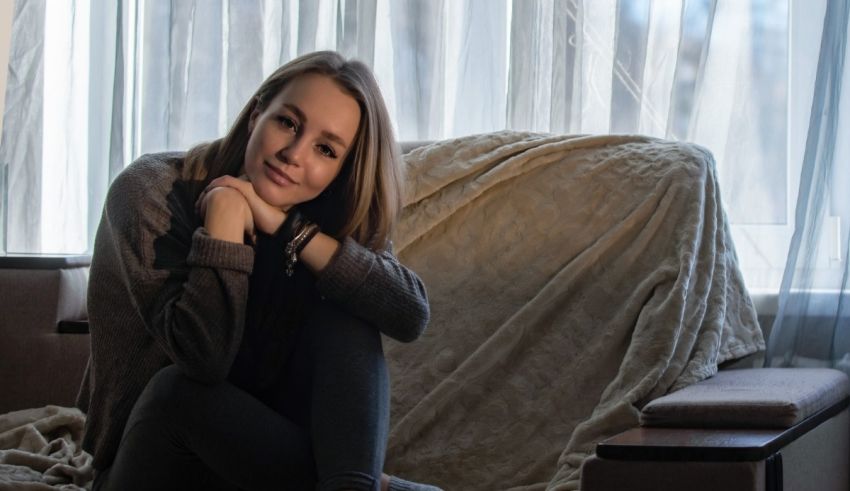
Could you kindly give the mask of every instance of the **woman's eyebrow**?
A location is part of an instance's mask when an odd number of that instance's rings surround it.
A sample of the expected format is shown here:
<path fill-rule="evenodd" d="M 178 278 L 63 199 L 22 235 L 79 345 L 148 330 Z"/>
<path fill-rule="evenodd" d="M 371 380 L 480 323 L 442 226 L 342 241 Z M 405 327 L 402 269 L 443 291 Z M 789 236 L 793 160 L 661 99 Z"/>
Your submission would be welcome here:
<path fill-rule="evenodd" d="M 297 118 L 303 122 L 307 122 L 307 118 L 303 111 L 296 105 L 291 103 L 284 103 L 283 105 L 294 113 L 297 117 Z"/>
<path fill-rule="evenodd" d="M 308 119 L 304 113 L 297 105 L 290 103 L 284 103 L 283 105 L 294 113 L 295 113 L 296 117 L 303 123 L 307 123 Z M 327 131 L 322 131 L 322 136 L 341 145 L 344 148 L 348 148 L 348 144 L 339 136 L 334 133 Z"/>

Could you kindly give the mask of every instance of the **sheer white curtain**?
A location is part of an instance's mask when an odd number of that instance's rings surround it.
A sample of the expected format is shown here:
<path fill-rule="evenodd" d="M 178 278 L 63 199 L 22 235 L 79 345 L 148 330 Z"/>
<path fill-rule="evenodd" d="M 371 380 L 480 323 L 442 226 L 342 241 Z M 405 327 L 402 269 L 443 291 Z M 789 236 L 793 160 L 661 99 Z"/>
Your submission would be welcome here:
<path fill-rule="evenodd" d="M 82 252 L 89 249 L 107 185 L 120 169 L 141 153 L 186 147 L 221 135 L 265 75 L 296 55 L 318 49 L 334 49 L 372 65 L 403 140 L 426 140 L 508 129 L 563 133 L 638 133 L 692 141 L 708 146 L 717 158 L 723 198 L 734 225 L 741 262 L 750 287 L 778 288 L 791 234 L 789 164 L 787 156 L 787 0 L 368 0 L 70 0 L 66 1 L 18 0 L 16 7 L 0 163 L 6 167 L 6 249 L 10 252 Z"/>
<path fill-rule="evenodd" d="M 822 0 L 808 4 L 807 9 L 816 8 L 821 14 L 808 25 L 800 24 L 795 27 L 796 38 L 814 47 L 820 55 L 808 58 L 797 81 L 811 95 L 802 101 L 807 127 L 795 139 L 802 162 L 795 216 L 795 229 L 779 295 L 776 319 L 773 325 L 765 364 L 779 366 L 822 366 L 839 368 L 850 374 L 850 267 L 848 261 L 850 238 L 846 225 L 850 219 L 850 194 L 846 191 L 850 178 L 850 141 L 846 138 L 850 129 L 850 52 L 848 42 L 850 35 L 850 0 Z"/>

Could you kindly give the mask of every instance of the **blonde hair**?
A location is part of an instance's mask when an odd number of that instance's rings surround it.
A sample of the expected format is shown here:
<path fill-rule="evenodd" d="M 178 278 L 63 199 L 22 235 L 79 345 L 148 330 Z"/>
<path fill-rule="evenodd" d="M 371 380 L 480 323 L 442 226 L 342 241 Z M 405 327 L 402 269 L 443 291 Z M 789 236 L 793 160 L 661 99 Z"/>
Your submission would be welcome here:
<path fill-rule="evenodd" d="M 360 61 L 345 59 L 336 52 L 322 51 L 303 55 L 280 67 L 267 78 L 242 110 L 228 133 L 222 138 L 196 146 L 187 153 L 183 169 L 183 178 L 202 181 L 205 185 L 214 178 L 227 174 L 236 176 L 243 165 L 249 136 L 249 121 L 253 110 L 263 111 L 289 82 L 304 74 L 319 74 L 329 77 L 358 102 L 361 114 L 358 130 L 340 173 L 322 194 L 309 202 L 299 205 L 300 210 L 322 226 L 323 231 L 340 239 L 349 236 L 361 244 L 377 250 L 387 249 L 392 231 L 402 206 L 403 169 L 399 149 L 393 133 L 388 112 L 376 80 L 368 67 Z"/>

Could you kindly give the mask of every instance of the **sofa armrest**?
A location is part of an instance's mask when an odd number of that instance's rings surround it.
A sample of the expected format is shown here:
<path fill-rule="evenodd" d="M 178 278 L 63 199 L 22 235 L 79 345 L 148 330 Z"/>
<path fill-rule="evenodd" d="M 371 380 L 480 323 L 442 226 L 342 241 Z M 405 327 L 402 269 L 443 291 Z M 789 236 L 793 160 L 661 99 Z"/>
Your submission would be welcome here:
<path fill-rule="evenodd" d="M 850 406 L 850 397 L 845 397 L 840 401 L 818 411 L 799 423 L 787 428 L 689 428 L 645 427 L 633 428 L 601 442 L 596 447 L 597 457 L 621 460 L 706 461 L 756 461 L 766 459 L 810 431 L 843 411 Z"/>
<path fill-rule="evenodd" d="M 658 399 L 647 405 L 642 414 L 643 427 L 631 429 L 600 442 L 596 448 L 596 455 L 585 463 L 582 472 L 582 489 L 589 491 L 616 489 L 624 491 L 682 489 L 723 489 L 731 491 L 794 490 L 846 490 L 850 482 L 850 388 L 846 374 L 830 369 L 749 369 L 721 372 L 715 377 Z"/>
<path fill-rule="evenodd" d="M 86 298 L 89 256 L 0 256 L 0 288 L 4 293 L 0 297 L 0 335 L 3 341 L 0 345 L 0 413 L 48 405 L 73 406 L 89 356 L 89 336 L 79 329 L 72 335 L 66 327 L 86 318 Z"/>
<path fill-rule="evenodd" d="M 57 328 L 57 332 L 61 334 L 90 334 L 88 320 L 62 320 L 58 322 Z"/>

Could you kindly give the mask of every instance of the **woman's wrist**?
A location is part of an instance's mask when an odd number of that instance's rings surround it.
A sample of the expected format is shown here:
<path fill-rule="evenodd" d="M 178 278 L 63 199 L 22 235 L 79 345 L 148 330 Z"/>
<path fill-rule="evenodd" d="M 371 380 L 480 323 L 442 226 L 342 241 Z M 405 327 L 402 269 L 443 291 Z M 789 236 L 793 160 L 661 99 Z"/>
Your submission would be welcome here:
<path fill-rule="evenodd" d="M 292 276 L 294 272 L 294 267 L 298 260 L 302 251 L 311 240 L 319 233 L 320 229 L 318 225 L 302 218 L 298 223 L 294 225 L 295 229 L 292 239 L 288 241 L 284 249 L 286 272 L 287 276 Z"/>
<path fill-rule="evenodd" d="M 312 240 L 305 244 L 300 255 L 300 260 L 316 275 L 320 274 L 329 264 L 341 246 L 340 242 L 328 235 L 320 232 L 315 235 Z"/>
<path fill-rule="evenodd" d="M 295 236 L 303 220 L 302 214 L 294 207 L 287 212 L 286 211 L 284 220 L 272 235 L 280 243 L 285 244 L 291 241 Z"/>
<path fill-rule="evenodd" d="M 211 238 L 243 244 L 246 235 L 251 235 L 253 228 L 250 211 L 245 200 L 235 193 L 218 191 L 210 193 L 206 198 L 204 218 L 204 225 Z"/>

